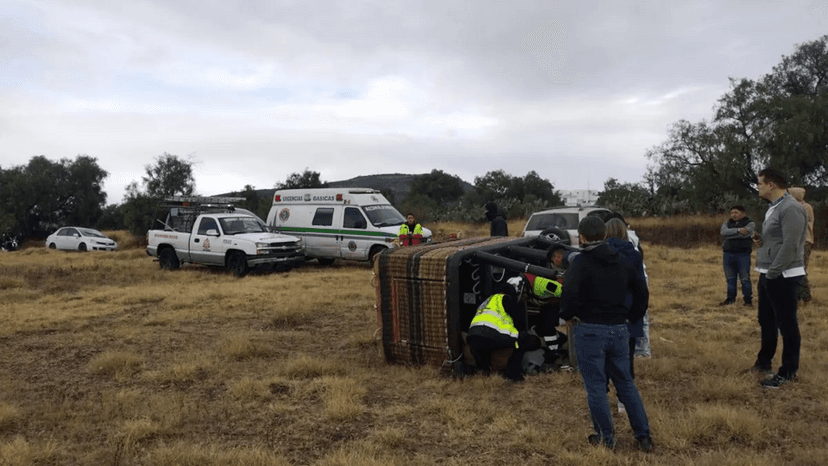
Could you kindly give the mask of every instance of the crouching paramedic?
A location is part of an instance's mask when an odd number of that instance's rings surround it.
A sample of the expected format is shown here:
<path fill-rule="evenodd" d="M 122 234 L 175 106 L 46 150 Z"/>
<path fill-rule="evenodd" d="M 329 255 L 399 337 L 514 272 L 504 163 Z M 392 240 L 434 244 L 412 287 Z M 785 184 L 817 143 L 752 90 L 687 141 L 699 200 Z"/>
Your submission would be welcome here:
<path fill-rule="evenodd" d="M 479 306 L 466 335 L 466 341 L 470 348 L 478 370 L 486 372 L 491 371 L 493 353 L 500 350 L 509 355 L 505 370 L 505 376 L 512 381 L 523 381 L 523 356 L 526 351 L 537 349 L 540 345 L 538 338 L 526 332 L 526 321 L 525 312 L 518 303 L 524 282 L 520 279 L 517 287 L 505 284 L 496 285 L 494 293 Z"/>

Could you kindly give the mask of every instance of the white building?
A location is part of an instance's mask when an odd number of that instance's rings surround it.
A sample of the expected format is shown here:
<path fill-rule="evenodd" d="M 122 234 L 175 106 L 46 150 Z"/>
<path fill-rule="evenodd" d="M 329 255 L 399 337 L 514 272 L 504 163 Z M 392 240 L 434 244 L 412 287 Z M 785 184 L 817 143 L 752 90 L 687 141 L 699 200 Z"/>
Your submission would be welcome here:
<path fill-rule="evenodd" d="M 599 196 L 599 191 L 586 189 L 582 189 L 578 190 L 559 190 L 566 206 L 582 206 L 595 205 Z"/>

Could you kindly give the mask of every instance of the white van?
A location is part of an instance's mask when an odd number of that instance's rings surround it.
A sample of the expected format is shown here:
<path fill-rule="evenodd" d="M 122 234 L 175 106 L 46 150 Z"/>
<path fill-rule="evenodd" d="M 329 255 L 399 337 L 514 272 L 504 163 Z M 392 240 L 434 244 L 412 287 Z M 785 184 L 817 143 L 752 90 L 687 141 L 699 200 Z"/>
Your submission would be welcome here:
<path fill-rule="evenodd" d="M 304 238 L 306 258 L 316 258 L 322 264 L 329 264 L 338 258 L 354 260 L 370 260 L 385 249 L 395 247 L 394 242 L 398 237 L 400 226 L 407 220 L 379 191 L 368 188 L 320 188 L 316 189 L 288 189 L 275 191 L 272 206 L 266 222 L 275 231 Z M 432 232 L 423 227 L 424 242 L 431 242 Z"/>

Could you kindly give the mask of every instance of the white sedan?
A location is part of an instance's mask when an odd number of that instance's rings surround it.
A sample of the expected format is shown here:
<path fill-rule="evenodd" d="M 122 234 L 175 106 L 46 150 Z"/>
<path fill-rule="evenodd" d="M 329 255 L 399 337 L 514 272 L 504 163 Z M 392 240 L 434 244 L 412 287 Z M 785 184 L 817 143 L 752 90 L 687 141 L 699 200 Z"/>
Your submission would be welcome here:
<path fill-rule="evenodd" d="M 99 231 L 93 229 L 80 227 L 64 227 L 59 229 L 54 233 L 47 237 L 45 245 L 49 248 L 54 249 L 83 251 L 94 250 L 100 250 L 113 251 L 117 249 L 117 243 L 113 240 L 108 238 Z"/>

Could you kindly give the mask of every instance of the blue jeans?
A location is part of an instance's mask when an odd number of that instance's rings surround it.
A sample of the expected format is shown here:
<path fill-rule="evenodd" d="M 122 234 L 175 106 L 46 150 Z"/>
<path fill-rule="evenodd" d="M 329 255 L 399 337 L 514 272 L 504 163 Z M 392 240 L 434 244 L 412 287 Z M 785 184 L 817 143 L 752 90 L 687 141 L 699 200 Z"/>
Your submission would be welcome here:
<path fill-rule="evenodd" d="M 649 436 L 651 431 L 641 397 L 630 372 L 630 362 L 629 331 L 626 324 L 608 325 L 582 323 L 574 327 L 574 332 L 577 358 L 581 374 L 586 391 L 589 410 L 592 418 L 595 432 L 600 434 L 605 445 L 612 447 L 616 442 L 614 426 L 607 396 L 607 387 L 608 379 L 613 381 L 619 401 L 625 405 L 630 424 L 637 439 Z"/>
<path fill-rule="evenodd" d="M 801 340 L 797 314 L 797 294 L 802 277 L 767 279 L 765 274 L 760 274 L 757 290 L 759 299 L 758 308 L 758 317 L 761 333 L 761 346 L 755 365 L 765 368 L 770 368 L 776 351 L 779 333 L 783 343 L 782 363 L 777 372 L 780 376 L 789 379 L 796 375 L 799 368 Z"/>
<path fill-rule="evenodd" d="M 746 302 L 752 302 L 752 290 L 750 278 L 751 253 L 737 253 L 723 252 L 723 265 L 727 286 L 727 300 L 731 301 L 735 301 L 737 292 L 737 274 L 742 287 L 742 296 Z"/>

